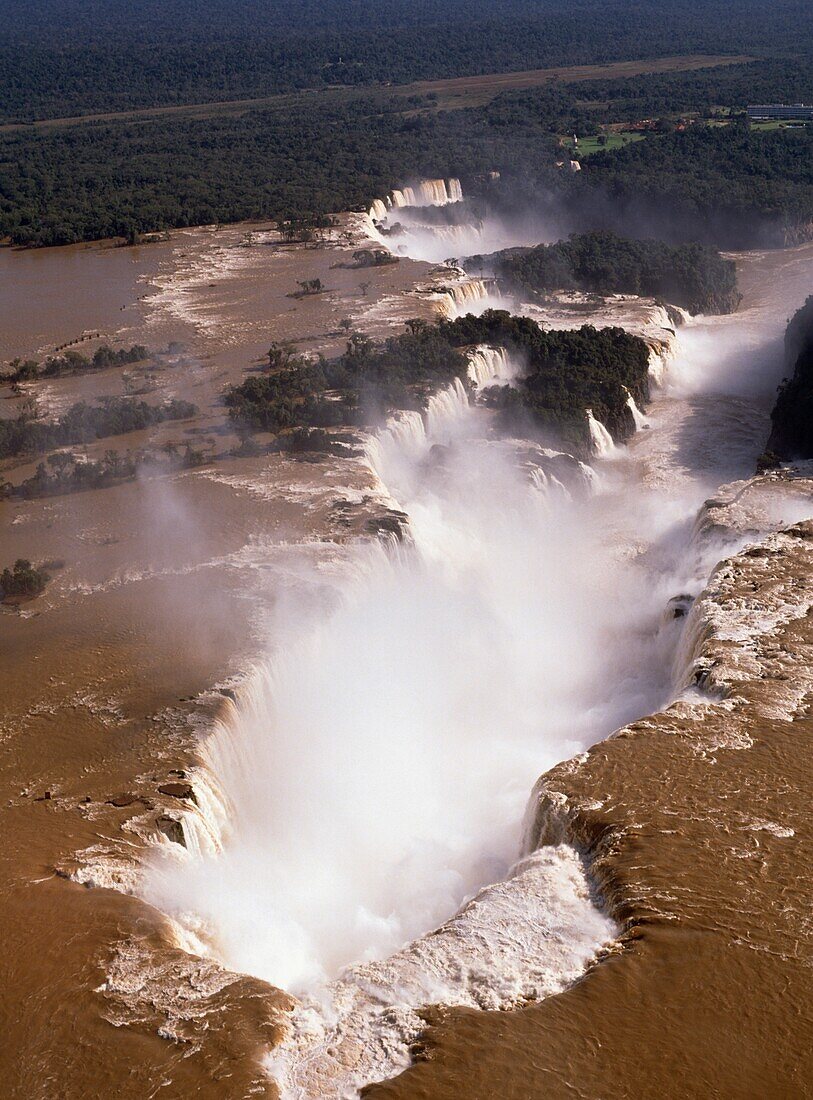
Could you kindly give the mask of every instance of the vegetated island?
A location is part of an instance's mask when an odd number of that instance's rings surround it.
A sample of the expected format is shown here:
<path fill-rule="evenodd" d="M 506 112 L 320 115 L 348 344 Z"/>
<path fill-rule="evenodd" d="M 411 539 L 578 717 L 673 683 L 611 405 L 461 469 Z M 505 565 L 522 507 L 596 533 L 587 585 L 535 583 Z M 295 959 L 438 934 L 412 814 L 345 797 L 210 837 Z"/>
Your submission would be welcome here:
<path fill-rule="evenodd" d="M 113 367 L 129 365 L 147 360 L 149 356 L 147 348 L 141 345 L 134 345 L 128 349 L 123 348 L 115 350 L 106 345 L 102 345 L 90 356 L 86 356 L 76 350 L 70 349 L 49 357 L 41 364 L 38 360 L 17 358 L 11 361 L 9 371 L 0 376 L 0 384 L 6 383 L 15 386 L 25 382 L 89 373 Z"/>
<path fill-rule="evenodd" d="M 486 388 L 484 402 L 499 412 L 498 423 L 506 430 L 522 429 L 570 446 L 582 454 L 589 448 L 588 408 L 603 422 L 617 442 L 629 438 L 635 427 L 628 403 L 630 396 L 642 406 L 649 398 L 649 349 L 643 340 L 617 328 L 596 329 L 588 325 L 572 331 L 542 331 L 535 321 L 491 309 L 479 317 L 470 316 L 432 324 L 418 320 L 407 322 L 408 332 L 377 343 L 361 333 L 350 335 L 345 353 L 334 359 L 307 360 L 287 350 L 272 349 L 270 369 L 226 390 L 225 401 L 237 429 L 244 432 L 266 431 L 280 435 L 282 443 L 297 441 L 296 429 L 372 426 L 391 410 L 423 407 L 431 393 L 457 378 L 464 379 L 467 371 L 466 349 L 479 344 L 503 347 L 523 362 L 526 374 L 512 385 Z"/>
<path fill-rule="evenodd" d="M 25 409 L 15 418 L 0 421 L 0 459 L 21 455 L 39 455 L 57 447 L 90 443 L 103 438 L 145 429 L 166 421 L 189 419 L 199 411 L 194 404 L 180 399 L 173 399 L 159 406 L 125 397 L 108 397 L 95 407 L 81 401 L 73 405 L 55 421 L 39 420 L 33 411 Z"/>
<path fill-rule="evenodd" d="M 695 243 L 672 246 L 656 239 L 636 240 L 621 237 L 610 231 L 594 231 L 571 235 L 569 239 L 549 245 L 509 249 L 488 255 L 473 256 L 462 262 L 466 268 L 495 276 L 511 291 L 535 298 L 562 291 L 581 291 L 603 295 L 626 294 L 654 297 L 685 309 L 692 314 L 703 313 L 726 314 L 736 310 L 741 299 L 737 289 L 736 265 L 713 248 Z"/>
<path fill-rule="evenodd" d="M 36 568 L 28 559 L 16 559 L 13 568 L 5 567 L 0 575 L 0 601 L 4 603 L 14 603 L 33 598 L 42 593 L 51 578 L 44 568 Z"/>
<path fill-rule="evenodd" d="M 772 429 L 764 458 L 786 460 L 813 458 L 813 295 L 789 322 L 785 337 L 785 364 L 791 373 L 781 386 L 771 415 Z"/>

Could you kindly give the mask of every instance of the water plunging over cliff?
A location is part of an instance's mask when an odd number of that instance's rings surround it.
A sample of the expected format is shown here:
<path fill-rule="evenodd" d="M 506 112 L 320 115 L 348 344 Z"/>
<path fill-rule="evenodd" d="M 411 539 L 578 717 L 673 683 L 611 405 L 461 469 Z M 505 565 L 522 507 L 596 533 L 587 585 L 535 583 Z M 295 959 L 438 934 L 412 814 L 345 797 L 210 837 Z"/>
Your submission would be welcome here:
<path fill-rule="evenodd" d="M 598 420 L 594 416 L 592 410 L 587 409 L 587 419 L 591 448 L 594 454 L 604 458 L 609 457 L 615 453 L 617 449 L 607 428 Z"/>
<path fill-rule="evenodd" d="M 229 728 L 217 729 L 206 748 L 207 765 L 216 774 L 229 817 L 221 850 L 153 874 L 149 896 L 179 917 L 229 965 L 298 992 L 314 988 L 350 962 L 384 956 L 451 916 L 464 898 L 504 875 L 519 852 L 523 807 L 537 773 L 665 697 L 659 647 L 671 645 L 671 626 L 663 633 L 660 611 L 671 590 L 616 557 L 606 541 L 607 496 L 592 497 L 578 462 L 531 445 L 491 439 L 489 413 L 472 406 L 464 385 L 458 383 L 431 399 L 425 414 L 401 413 L 371 444 L 370 459 L 386 490 L 410 516 L 410 542 L 362 549 L 354 573 L 337 582 L 312 616 L 281 605 L 271 636 L 282 641 L 255 673 Z M 483 347 L 471 356 L 471 371 L 481 385 L 508 369 L 504 353 Z"/>
<path fill-rule="evenodd" d="M 374 200 L 369 212 L 371 218 L 379 221 L 385 219 L 393 209 L 397 210 L 412 207 L 441 206 L 462 201 L 463 197 L 462 187 L 459 180 L 454 178 L 447 180 L 440 179 L 424 180 L 414 185 L 393 190 L 386 198 Z"/>
<path fill-rule="evenodd" d="M 672 391 L 659 395 L 648 415 L 653 429 L 638 436 L 629 450 L 614 447 L 603 425 L 588 415 L 600 483 L 595 493 L 579 463 L 526 441 L 495 439 L 488 410 L 476 407 L 463 380 L 434 396 L 425 411 L 395 416 L 367 447 L 380 492 L 410 516 L 407 541 L 359 546 L 349 569 L 315 572 L 308 602 L 281 600 L 269 633 L 269 649 L 203 752 L 223 825 L 219 841 L 154 869 L 146 893 L 227 964 L 291 989 L 303 998 L 288 1042 L 272 1068 L 292 1097 L 338 1095 L 404 1064 L 420 1023 L 413 1008 L 432 1001 L 503 1009 L 553 992 L 574 978 L 612 928 L 590 900 L 584 869 L 572 849 L 547 849 L 510 870 L 520 851 L 523 807 L 538 773 L 671 698 L 671 668 L 682 620 L 663 614 L 671 596 L 696 592 L 713 561 L 713 549 L 689 554 L 693 513 L 714 480 L 746 469 L 756 454 L 765 409 L 742 396 L 753 379 L 739 356 L 703 357 L 709 323 L 695 325 L 675 359 Z M 498 377 L 509 380 L 513 367 L 500 349 L 478 348 L 470 356 L 468 378 L 481 386 Z"/>

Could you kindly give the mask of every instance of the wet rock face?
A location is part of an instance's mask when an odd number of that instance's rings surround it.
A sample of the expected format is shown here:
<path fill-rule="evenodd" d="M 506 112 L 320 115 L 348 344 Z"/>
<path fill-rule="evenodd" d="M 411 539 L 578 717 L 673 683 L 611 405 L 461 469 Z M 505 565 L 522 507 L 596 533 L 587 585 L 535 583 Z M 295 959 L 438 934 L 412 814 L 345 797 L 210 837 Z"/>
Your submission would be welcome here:
<path fill-rule="evenodd" d="M 771 416 L 772 428 L 766 451 L 769 458 L 775 456 L 783 460 L 813 458 L 813 295 L 790 321 L 785 338 L 785 356 L 788 378 L 781 388 Z"/>
<path fill-rule="evenodd" d="M 141 796 L 127 792 L 123 792 L 111 797 L 106 800 L 107 804 L 111 805 L 117 808 L 125 808 L 137 805 L 141 805 L 148 809 L 152 808 L 152 803 L 147 799 Z"/>
<path fill-rule="evenodd" d="M 191 801 L 197 804 L 197 801 L 194 790 L 190 783 L 186 782 L 172 782 L 163 784 L 158 787 L 159 793 L 178 799 Z"/>
<path fill-rule="evenodd" d="M 408 527 L 409 518 L 406 513 L 394 509 L 390 509 L 367 520 L 365 527 L 371 533 L 377 535 L 393 535 L 400 540 L 403 538 Z"/>
<path fill-rule="evenodd" d="M 666 614 L 669 619 L 681 619 L 686 617 L 693 603 L 693 596 L 682 594 L 671 598 L 668 602 Z"/>
<path fill-rule="evenodd" d="M 160 815 L 156 820 L 156 825 L 160 832 L 172 842 L 185 847 L 186 843 L 183 825 L 181 821 L 169 815 Z"/>

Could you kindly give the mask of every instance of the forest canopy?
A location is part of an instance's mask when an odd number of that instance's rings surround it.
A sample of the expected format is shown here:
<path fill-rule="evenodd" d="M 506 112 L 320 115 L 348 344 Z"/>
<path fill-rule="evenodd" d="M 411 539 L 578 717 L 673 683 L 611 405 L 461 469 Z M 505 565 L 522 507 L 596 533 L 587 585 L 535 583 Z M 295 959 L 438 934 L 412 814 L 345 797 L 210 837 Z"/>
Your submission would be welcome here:
<path fill-rule="evenodd" d="M 159 0 L 143 0 L 137 5 L 121 0 L 0 0 L 0 118 L 8 120 L 57 117 L 153 106 L 212 102 L 339 85 L 358 87 L 482 73 L 694 53 L 809 58 L 813 37 L 808 8 L 802 0 L 735 0 L 591 0 L 421 0 L 322 0 Z M 25 64 L 20 64 L 20 46 L 25 46 Z"/>
<path fill-rule="evenodd" d="M 599 330 L 587 325 L 576 331 L 542 331 L 534 321 L 491 309 L 479 317 L 469 316 L 432 325 L 419 321 L 409 322 L 409 332 L 377 344 L 359 333 L 350 338 L 345 354 L 334 359 L 311 361 L 294 356 L 228 390 L 225 399 L 233 421 L 246 430 L 280 433 L 299 427 L 320 428 L 372 425 L 394 409 L 421 407 L 430 393 L 467 373 L 465 349 L 481 343 L 505 347 L 526 365 L 525 375 L 513 386 L 486 390 L 486 401 L 500 413 L 499 420 L 508 431 L 516 428 L 519 417 L 529 430 L 585 450 L 588 443 L 585 411 L 590 407 L 618 441 L 629 437 L 634 427 L 627 403 L 630 395 L 643 405 L 648 399 L 649 350 L 642 340 L 615 328 Z"/>
<path fill-rule="evenodd" d="M 714 249 L 698 244 L 671 246 L 655 240 L 630 240 L 608 232 L 593 231 L 550 245 L 511 249 L 485 256 L 472 257 L 463 262 L 467 270 L 480 270 L 498 277 L 510 289 L 533 297 L 561 290 L 577 290 L 606 295 L 619 293 L 655 297 L 684 308 L 694 314 L 703 312 L 720 314 L 733 312 L 739 304 L 735 262 L 725 259 Z"/>

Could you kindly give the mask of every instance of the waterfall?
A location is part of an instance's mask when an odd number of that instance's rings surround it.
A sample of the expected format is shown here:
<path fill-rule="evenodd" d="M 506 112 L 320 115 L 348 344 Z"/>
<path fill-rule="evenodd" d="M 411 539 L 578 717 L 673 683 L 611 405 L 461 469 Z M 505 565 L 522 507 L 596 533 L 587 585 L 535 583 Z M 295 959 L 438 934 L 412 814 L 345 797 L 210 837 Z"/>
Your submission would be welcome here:
<path fill-rule="evenodd" d="M 680 349 L 680 342 L 676 335 L 670 332 L 664 334 L 664 338 L 649 337 L 644 339 L 649 348 L 649 359 L 648 372 L 650 380 L 658 387 L 662 387 L 665 381 L 669 362 L 677 357 Z"/>
<path fill-rule="evenodd" d="M 384 201 L 380 199 L 375 199 L 369 211 L 370 218 L 376 221 L 384 220 L 388 214 L 388 208 Z"/>
<path fill-rule="evenodd" d="M 595 418 L 591 409 L 586 410 L 592 453 L 597 456 L 605 458 L 613 455 L 617 450 L 611 435 L 605 426 Z"/>
<path fill-rule="evenodd" d="M 471 307 L 488 300 L 489 292 L 484 279 L 471 279 L 458 283 L 443 287 L 440 292 L 442 296 L 438 299 L 441 313 L 448 319 L 452 320 L 471 311 Z"/>
<path fill-rule="evenodd" d="M 569 500 L 573 499 L 569 489 L 553 474 L 547 472 L 539 466 L 535 466 L 531 471 L 531 482 L 540 493 L 546 497 L 551 493 L 558 493 Z"/>
<path fill-rule="evenodd" d="M 362 231 L 368 239 L 374 241 L 381 246 L 389 251 L 389 243 L 381 233 L 376 223 L 368 212 L 359 216 Z"/>
<path fill-rule="evenodd" d="M 460 379 L 456 379 L 451 385 L 435 393 L 429 400 L 423 414 L 415 411 L 401 411 L 388 419 L 384 428 L 368 441 L 366 451 L 370 465 L 386 486 L 394 471 L 402 470 L 405 464 L 412 465 L 418 464 L 428 453 L 432 444 L 430 440 L 447 439 L 462 422 L 469 412 L 470 404 L 466 389 Z"/>
<path fill-rule="evenodd" d="M 406 186 L 394 190 L 384 199 L 374 199 L 369 212 L 372 219 L 380 221 L 386 219 L 391 209 L 398 209 L 412 207 L 443 206 L 462 201 L 463 193 L 459 179 L 453 178 L 448 180 L 438 179 L 424 180 L 414 186 Z"/>
<path fill-rule="evenodd" d="M 627 390 L 627 397 L 626 404 L 632 415 L 636 430 L 641 430 L 649 427 L 649 423 L 643 412 L 638 408 L 632 395 Z"/>
<path fill-rule="evenodd" d="M 448 181 L 448 201 L 451 203 L 458 202 L 463 200 L 463 193 L 461 184 L 459 180 L 455 178 L 453 178 Z"/>
<path fill-rule="evenodd" d="M 497 380 L 510 381 L 516 374 L 510 363 L 505 349 L 484 345 L 480 345 L 469 353 L 468 368 L 468 375 L 471 381 L 478 387 L 483 387 Z"/>
<path fill-rule="evenodd" d="M 485 283 L 482 279 L 472 279 L 452 286 L 447 290 L 456 306 L 465 306 L 473 302 L 479 301 L 487 297 L 488 293 Z"/>
<path fill-rule="evenodd" d="M 526 799 L 540 772 L 657 705 L 662 697 L 660 632 L 664 581 L 638 577 L 639 565 L 607 549 L 607 496 L 586 492 L 592 474 L 575 459 L 531 442 L 493 438 L 491 414 L 471 402 L 468 382 L 458 378 L 418 411 L 398 412 L 368 444 L 367 460 L 389 498 L 409 515 L 409 540 L 348 545 L 353 572 L 315 573 L 309 590 L 275 588 L 269 648 L 203 746 L 201 770 L 216 778 L 217 800 L 205 817 L 223 818 L 218 844 L 196 843 L 194 852 L 158 862 L 143 893 L 229 968 L 261 977 L 299 996 L 286 1039 L 269 1064 L 291 1098 L 350 1095 L 349 1087 L 391 1075 L 409 1059 L 409 1045 L 422 1027 L 416 1008 L 434 1002 L 500 1009 L 549 996 L 574 980 L 615 927 L 593 904 L 582 860 L 567 844 L 546 848 L 517 864 Z M 482 345 L 468 350 L 468 379 L 481 386 L 512 371 L 503 349 Z M 619 515 L 640 535 L 629 494 L 621 494 Z"/>

